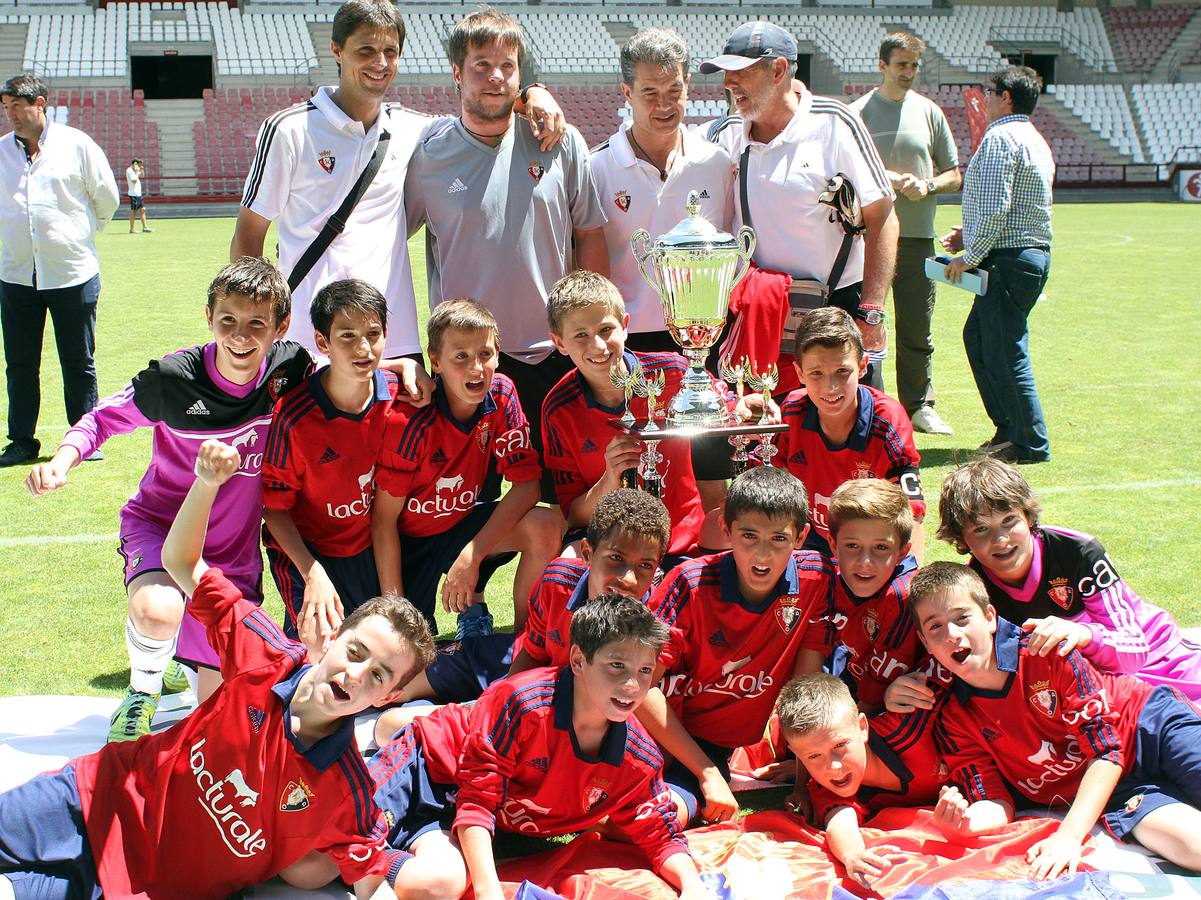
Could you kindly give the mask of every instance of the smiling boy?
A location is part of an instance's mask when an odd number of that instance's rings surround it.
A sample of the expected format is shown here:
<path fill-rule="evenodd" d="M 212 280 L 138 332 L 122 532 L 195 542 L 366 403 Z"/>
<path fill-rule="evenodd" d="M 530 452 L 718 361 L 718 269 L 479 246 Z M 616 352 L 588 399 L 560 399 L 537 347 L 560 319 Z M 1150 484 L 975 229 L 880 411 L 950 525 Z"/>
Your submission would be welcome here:
<path fill-rule="evenodd" d="M 387 863 L 376 833 L 379 812 L 372 802 L 369 775 L 355 742 L 353 717 L 360 711 L 389 702 L 397 687 L 432 656 L 432 637 L 417 610 L 398 598 L 372 600 L 346 619 L 319 665 L 307 665 L 302 648 L 286 639 L 270 618 L 202 555 L 208 523 L 218 492 L 244 464 L 235 448 L 210 439 L 199 448 L 195 479 L 162 546 L 162 561 L 175 583 L 192 598 L 192 608 L 220 657 L 224 683 L 196 712 L 170 729 L 135 742 L 115 743 L 0 796 L 0 887 L 11 886 L 18 897 L 47 896 L 224 898 L 287 871 L 312 850 L 328 854 L 359 897 L 374 897 Z"/>
<path fill-rule="evenodd" d="M 201 668 L 201 700 L 216 687 L 218 660 L 200 625 L 185 610 L 185 595 L 166 572 L 160 558 L 162 542 L 194 478 L 192 468 L 200 443 L 212 437 L 238 448 L 243 462 L 235 477 L 220 494 L 215 523 L 208 533 L 205 553 L 252 602 L 261 602 L 262 558 L 259 549 L 262 496 L 260 473 L 273 404 L 288 390 L 302 382 L 312 366 L 309 354 L 300 345 L 278 340 L 287 331 L 290 295 L 283 277 L 265 258 L 244 257 L 223 268 L 209 285 L 205 313 L 213 341 L 167 355 L 138 374 L 124 390 L 104 400 L 66 433 L 52 460 L 32 468 L 25 483 L 34 496 L 64 487 L 69 472 L 111 437 L 149 426 L 154 432 L 150 463 L 137 491 L 120 511 L 120 544 L 128 602 L 125 635 L 131 670 L 129 687 L 112 720 L 109 741 L 135 740 L 148 732 L 161 692 L 186 689 L 187 681 L 176 664 L 164 688 L 164 672 L 174 655 Z"/>
<path fill-rule="evenodd" d="M 560 545 L 559 516 L 550 510 L 537 508 L 541 469 L 512 380 L 496 372 L 499 356 L 499 332 L 493 313 L 474 300 L 460 299 L 439 303 L 428 321 L 428 354 L 436 379 L 432 403 L 420 409 L 398 402 L 383 437 L 376 475 L 377 490 L 372 517 L 372 534 L 381 590 L 409 597 L 434 627 L 435 592 L 443 572 L 447 573 L 441 596 L 444 608 L 460 614 L 482 600 L 482 591 L 492 573 L 517 553 L 522 554 L 513 583 L 515 627 L 524 625 L 529 591 Z M 501 501 L 477 502 L 492 464 L 512 485 Z"/>
<path fill-rule="evenodd" d="M 1099 817 L 1117 838 L 1132 838 L 1178 865 L 1201 872 L 1201 850 L 1195 838 L 1201 829 L 1201 716 L 1181 693 L 1167 686 L 1153 687 L 1133 677 L 1099 672 L 1077 651 L 1041 656 L 1029 649 L 1029 639 L 1018 627 L 996 615 L 980 577 L 966 566 L 939 562 L 921 569 L 910 585 L 910 604 L 924 645 L 954 679 L 943 708 L 938 739 L 951 776 L 935 808 L 936 819 L 954 839 L 966 839 L 1012 820 L 1014 808 L 1009 785 L 1036 807 L 1070 804 L 1058 831 L 1029 849 L 1030 875 L 1038 880 L 1076 870 L 1084 841 Z"/>
<path fill-rule="evenodd" d="M 370 515 L 374 491 L 373 476 L 387 418 L 397 391 L 397 376 L 379 369 L 385 343 L 387 307 L 385 297 L 364 281 L 349 279 L 328 284 L 315 295 L 310 311 L 317 348 L 330 362 L 276 405 L 263 463 L 264 541 L 271 572 L 284 603 L 286 635 L 303 641 L 314 659 L 321 653 L 325 639 L 336 630 L 344 615 L 380 592 L 371 544 Z"/>

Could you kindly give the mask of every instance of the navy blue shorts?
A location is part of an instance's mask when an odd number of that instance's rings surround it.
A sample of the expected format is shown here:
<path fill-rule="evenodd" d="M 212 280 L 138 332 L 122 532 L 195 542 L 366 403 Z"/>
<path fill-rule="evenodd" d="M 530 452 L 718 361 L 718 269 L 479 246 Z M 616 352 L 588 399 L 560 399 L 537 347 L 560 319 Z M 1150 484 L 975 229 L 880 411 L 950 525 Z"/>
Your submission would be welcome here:
<path fill-rule="evenodd" d="M 1125 839 L 1148 814 L 1161 807 L 1174 803 L 1182 803 L 1201 810 L 1201 712 L 1177 690 L 1161 684 L 1151 692 L 1139 717 L 1134 746 L 1126 751 L 1135 753 L 1135 766 L 1115 787 L 1103 819 L 1106 828 L 1116 837 Z"/>
<path fill-rule="evenodd" d="M 69 765 L 55 773 L 43 774 L 20 786 L 0 795 L 0 873 L 11 882 L 17 900 L 98 900 L 102 895 L 95 864 L 88 840 L 73 765 Z"/>
<path fill-rule="evenodd" d="M 348 557 L 336 557 L 319 554 L 309 547 L 309 551 L 322 566 L 337 592 L 342 603 L 344 616 L 369 600 L 379 596 L 380 590 L 373 551 L 370 546 L 358 554 Z M 285 612 L 284 632 L 290 638 L 298 641 L 297 622 L 303 605 L 305 584 L 302 575 L 286 553 L 264 540 L 271 573 L 283 601 Z"/>
<path fill-rule="evenodd" d="M 412 845 L 422 835 L 435 830 L 451 833 L 455 814 L 456 787 L 431 781 L 422 748 L 411 726 L 406 726 L 371 759 L 370 767 L 376 786 L 374 797 L 388 827 L 387 845 L 393 852 L 388 854 L 390 862 L 387 880 L 393 887 L 400 868 L 410 857 Z"/>
<path fill-rule="evenodd" d="M 488 685 L 508 675 L 513 655 L 514 635 L 510 633 L 495 633 L 487 636 L 468 638 L 461 641 L 439 641 L 434 661 L 424 672 L 439 704 L 461 703 L 476 699 Z"/>
<path fill-rule="evenodd" d="M 400 536 L 401 550 L 401 574 L 406 598 L 425 615 L 434 633 L 438 633 L 435 617 L 438 586 L 443 576 L 454 563 L 463 549 L 479 532 L 490 518 L 499 501 L 479 503 L 459 522 L 446 531 L 439 534 L 425 537 Z M 516 557 L 517 553 L 500 553 L 488 557 L 481 565 L 476 591 L 483 591 L 494 571 Z"/>
<path fill-rule="evenodd" d="M 677 760 L 673 760 L 664 768 L 663 779 L 669 789 L 676 793 L 684 800 L 688 815 L 687 827 L 697 824 L 698 813 L 703 796 L 697 777 L 681 763 Z M 699 738 L 693 738 L 699 747 L 717 767 L 725 779 L 729 780 L 729 760 L 735 749 L 720 746 Z"/>

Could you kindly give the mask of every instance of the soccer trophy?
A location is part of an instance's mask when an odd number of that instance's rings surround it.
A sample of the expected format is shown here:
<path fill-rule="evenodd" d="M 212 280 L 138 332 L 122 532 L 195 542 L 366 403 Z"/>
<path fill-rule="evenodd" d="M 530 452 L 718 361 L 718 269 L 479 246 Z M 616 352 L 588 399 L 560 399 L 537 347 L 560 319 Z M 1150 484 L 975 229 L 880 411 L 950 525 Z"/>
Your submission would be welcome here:
<path fill-rule="evenodd" d="M 709 350 L 717 343 L 725 324 L 731 291 L 748 272 L 756 240 L 751 228 L 743 226 L 736 237 L 721 231 L 701 216 L 699 196 L 694 190 L 688 194 L 687 216 L 670 231 L 651 242 L 649 232 L 640 228 L 631 237 L 631 244 L 642 276 L 660 295 L 667 328 L 688 359 L 689 369 L 677 394 L 668 402 L 667 426 L 726 426 L 730 421 L 725 402 L 714 389 L 705 365 Z"/>
<path fill-rule="evenodd" d="M 741 401 L 744 397 L 746 384 L 751 373 L 748 361 L 745 357 L 737 363 L 723 363 L 720 370 L 722 379 L 727 385 L 735 387 L 737 399 Z M 752 437 L 744 433 L 729 436 L 728 442 L 735 448 L 731 458 L 733 465 L 733 473 L 735 478 L 747 469 L 749 462 L 747 447 Z"/>
<path fill-rule="evenodd" d="M 761 444 L 754 454 L 757 460 L 768 465 L 775 448 L 762 449 L 766 436 L 785 430 L 785 426 L 758 422 L 734 423 L 706 368 L 706 358 L 724 330 L 731 292 L 748 272 L 756 240 L 751 228 L 741 227 L 736 237 L 719 230 L 701 215 L 699 196 L 695 191 L 688 194 L 687 216 L 668 232 L 652 241 L 644 228 L 631 235 L 631 245 L 642 276 L 660 295 L 666 327 L 688 360 L 688 369 L 676 393 L 668 400 L 665 420 L 660 425 L 657 403 L 666 386 L 664 372 L 650 377 L 639 368 L 629 373 L 616 366 L 610 376 L 626 397 L 626 413 L 610 423 L 622 432 L 640 438 L 644 445 L 637 472 L 643 489 L 659 495 L 664 475 L 656 467 L 663 457 L 656 448 L 663 439 L 693 439 L 702 435 L 726 436 L 735 449 L 732 458 L 738 473 L 745 469 L 751 457 L 746 445 L 757 436 Z M 774 388 L 776 382 L 744 360 L 735 366 L 723 366 L 723 379 L 742 392 L 744 386 Z M 628 408 L 631 396 L 647 398 L 647 418 L 635 418 Z"/>

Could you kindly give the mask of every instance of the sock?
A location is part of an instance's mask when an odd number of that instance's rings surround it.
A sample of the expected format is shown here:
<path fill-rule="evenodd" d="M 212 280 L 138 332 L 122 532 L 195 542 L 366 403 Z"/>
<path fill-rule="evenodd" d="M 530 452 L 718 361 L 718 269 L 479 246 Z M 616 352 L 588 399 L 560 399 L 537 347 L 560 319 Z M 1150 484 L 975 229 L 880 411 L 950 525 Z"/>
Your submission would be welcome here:
<path fill-rule="evenodd" d="M 160 694 L 162 690 L 163 672 L 175 653 L 177 634 L 168 639 L 153 639 L 139 633 L 131 619 L 127 619 L 126 628 L 126 643 L 131 669 L 130 684 L 133 689 L 148 694 Z"/>

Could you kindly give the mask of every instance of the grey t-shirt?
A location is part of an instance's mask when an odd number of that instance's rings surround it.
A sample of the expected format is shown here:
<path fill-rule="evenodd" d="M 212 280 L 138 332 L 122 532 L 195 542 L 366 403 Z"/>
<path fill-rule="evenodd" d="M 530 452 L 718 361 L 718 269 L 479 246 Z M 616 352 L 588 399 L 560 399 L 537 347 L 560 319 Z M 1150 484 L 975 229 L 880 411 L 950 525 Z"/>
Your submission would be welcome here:
<path fill-rule="evenodd" d="M 957 148 L 945 115 L 933 101 L 911 89 L 899 103 L 888 99 L 878 90 L 873 90 L 852 104 L 866 125 L 887 168 L 892 172 L 913 174 L 922 179 L 929 179 L 942 172 L 958 166 Z M 897 191 L 894 207 L 900 222 L 900 237 L 932 238 L 936 235 L 934 224 L 937 199 L 929 196 L 920 201 L 911 201 Z"/>
<path fill-rule="evenodd" d="M 469 297 L 486 305 L 498 319 L 503 352 L 529 363 L 539 362 L 552 352 L 545 312 L 546 297 L 556 281 L 571 270 L 572 229 L 600 228 L 606 221 L 588 164 L 588 150 L 580 133 L 572 126 L 558 147 L 543 153 L 524 119 L 519 116 L 496 148 L 472 138 L 457 118 L 435 131 L 417 148 L 408 171 L 404 193 L 410 234 L 423 222 L 427 225 L 427 265 L 431 308 L 443 299 Z"/>

